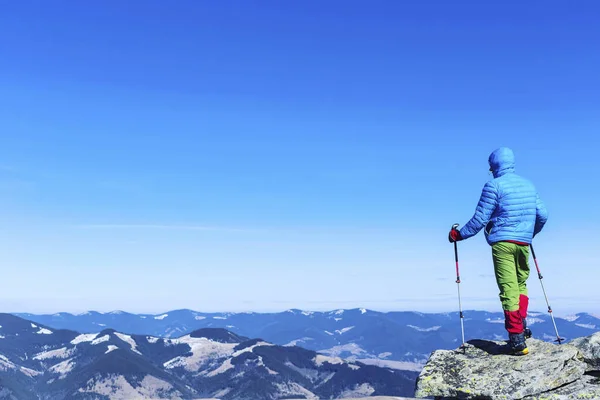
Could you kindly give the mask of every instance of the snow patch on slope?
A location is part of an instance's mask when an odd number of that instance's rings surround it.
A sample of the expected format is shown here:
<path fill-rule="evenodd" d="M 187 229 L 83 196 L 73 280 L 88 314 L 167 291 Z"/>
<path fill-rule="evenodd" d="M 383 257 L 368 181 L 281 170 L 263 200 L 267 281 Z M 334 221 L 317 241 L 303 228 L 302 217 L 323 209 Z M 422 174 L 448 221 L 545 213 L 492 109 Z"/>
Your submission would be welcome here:
<path fill-rule="evenodd" d="M 30 377 L 35 377 L 43 374 L 44 373 L 28 368 L 24 367 L 20 367 L 20 372 Z"/>
<path fill-rule="evenodd" d="M 131 336 L 120 333 L 114 332 L 117 337 L 131 346 L 131 350 L 136 353 L 141 355 L 141 354 L 137 349 L 137 345 L 135 341 Z"/>
<path fill-rule="evenodd" d="M 173 386 L 167 382 L 150 375 L 146 375 L 140 383 L 140 386 L 134 388 L 122 375 L 113 375 L 101 380 L 90 379 L 86 385 L 78 390 L 81 393 L 94 393 L 99 395 L 106 396 L 113 400 L 147 399 L 156 398 L 165 398 L 168 393 L 168 398 L 180 398 L 181 393 L 173 389 Z"/>
<path fill-rule="evenodd" d="M 99 344 L 110 340 L 110 336 L 108 334 L 98 338 L 94 339 L 91 343 L 93 345 L 97 345 Z"/>
<path fill-rule="evenodd" d="M 318 354 L 313 359 L 314 364 L 319 367 L 321 366 L 326 362 L 332 364 L 343 364 L 344 362 L 341 358 L 337 357 L 331 357 Z"/>
<path fill-rule="evenodd" d="M 190 348 L 191 356 L 178 356 L 164 363 L 165 368 L 171 369 L 173 368 L 182 367 L 189 371 L 196 372 L 205 364 L 216 359 L 227 357 L 233 354 L 234 348 L 239 344 L 235 343 L 220 343 L 204 338 L 193 338 L 189 335 L 179 338 L 169 340 L 173 344 L 187 344 Z"/>
<path fill-rule="evenodd" d="M 219 392 L 214 393 L 213 397 L 217 399 L 219 399 L 223 397 L 228 394 L 231 390 L 231 388 L 225 388 L 218 391 Z"/>
<path fill-rule="evenodd" d="M 53 373 L 60 374 L 59 379 L 64 379 L 69 372 L 71 372 L 75 364 L 72 359 L 68 359 L 49 368 L 49 371 Z"/>
<path fill-rule="evenodd" d="M 10 361 L 6 356 L 2 355 L 0 355 L 0 371 L 6 371 L 9 369 L 15 369 L 17 368 L 15 364 Z"/>
<path fill-rule="evenodd" d="M 315 394 L 310 391 L 297 383 L 293 382 L 284 382 L 282 383 L 275 383 L 274 385 L 278 391 L 278 398 L 294 398 L 291 396 L 299 396 L 300 398 L 304 398 L 312 400 L 316 400 L 319 398 Z"/>
<path fill-rule="evenodd" d="M 262 346 L 272 346 L 274 345 L 266 342 L 258 342 L 251 346 L 238 350 L 231 354 L 231 357 L 226 359 L 219 367 L 214 370 L 207 373 L 206 372 L 206 376 L 213 377 L 234 368 L 234 367 L 231 361 L 234 358 L 239 356 L 244 353 L 253 352 L 254 348 Z M 258 361 L 258 366 L 265 366 L 270 374 L 276 374 L 278 373 L 267 368 L 263 362 L 262 357 L 259 356 Z"/>
<path fill-rule="evenodd" d="M 596 329 L 596 325 L 590 324 L 586 324 L 576 323 L 575 325 L 583 328 L 592 329 Z"/>
<path fill-rule="evenodd" d="M 257 342 L 257 343 L 253 345 L 237 351 L 232 354 L 232 357 L 236 357 L 244 353 L 249 352 L 253 352 L 254 348 L 262 346 L 273 346 L 273 344 L 266 342 Z"/>
<path fill-rule="evenodd" d="M 47 335 L 49 334 L 53 334 L 53 332 L 45 328 L 41 328 L 38 332 L 35 333 L 39 334 L 43 334 Z"/>
<path fill-rule="evenodd" d="M 354 326 L 350 326 L 352 327 L 346 327 L 340 330 L 336 330 L 335 332 L 341 335 L 342 334 L 349 331 L 350 330 L 354 328 Z"/>
<path fill-rule="evenodd" d="M 308 337 L 304 337 L 302 338 L 293 340 L 283 346 L 287 347 L 296 346 L 299 344 L 297 343 L 304 343 L 315 339 Z"/>
<path fill-rule="evenodd" d="M 528 312 L 529 317 L 530 316 L 535 317 L 539 316 L 544 315 L 543 313 L 533 312 Z"/>
<path fill-rule="evenodd" d="M 62 347 L 64 348 L 61 348 L 36 354 L 33 358 L 35 360 L 42 360 L 54 358 L 62 358 L 62 359 L 70 357 L 74 352 L 74 349 L 67 349 L 66 347 Z"/>
<path fill-rule="evenodd" d="M 207 373 L 206 376 L 211 377 L 213 377 L 226 371 L 234 368 L 234 367 L 231 362 L 231 358 L 228 358 L 216 369 L 212 371 Z"/>
<path fill-rule="evenodd" d="M 320 379 L 323 384 L 328 379 L 323 379 L 320 375 L 319 371 L 313 368 L 309 368 L 299 367 L 292 363 L 291 361 L 287 360 L 284 365 L 305 377 L 312 381 Z M 333 375 L 336 373 L 332 373 L 332 377 Z"/>
<path fill-rule="evenodd" d="M 411 325 L 407 325 L 407 326 L 420 332 L 426 332 L 439 330 L 442 327 L 440 326 L 435 326 L 426 328 L 422 328 L 417 326 Z"/>
<path fill-rule="evenodd" d="M 168 317 L 168 314 L 161 314 L 163 315 L 155 316 L 154 319 L 157 320 L 162 320 Z"/>
<path fill-rule="evenodd" d="M 108 348 L 106 352 L 104 353 L 107 354 L 111 352 L 118 349 L 118 347 L 114 345 L 108 345 Z"/>
<path fill-rule="evenodd" d="M 78 336 L 70 342 L 71 344 L 75 345 L 80 343 L 93 341 L 97 336 L 99 334 L 97 333 L 93 334 L 82 334 Z"/>
<path fill-rule="evenodd" d="M 0 354 L 0 371 L 17 370 L 17 369 L 22 373 L 28 376 L 32 377 L 37 376 L 42 374 L 41 372 L 28 368 L 16 365 L 5 356 Z"/>
<path fill-rule="evenodd" d="M 275 371 L 274 371 L 269 368 L 265 366 L 266 369 L 269 374 L 274 375 L 278 375 L 279 373 Z"/>
<path fill-rule="evenodd" d="M 330 356 L 337 357 L 344 353 L 349 353 L 355 356 L 365 356 L 369 354 L 356 343 L 346 343 L 348 344 L 335 346 L 329 349 L 321 350 L 318 352 L 324 353 Z"/>
<path fill-rule="evenodd" d="M 529 326 L 533 325 L 537 323 L 541 323 L 545 322 L 545 320 L 540 318 L 530 317 L 527 318 L 527 323 Z"/>

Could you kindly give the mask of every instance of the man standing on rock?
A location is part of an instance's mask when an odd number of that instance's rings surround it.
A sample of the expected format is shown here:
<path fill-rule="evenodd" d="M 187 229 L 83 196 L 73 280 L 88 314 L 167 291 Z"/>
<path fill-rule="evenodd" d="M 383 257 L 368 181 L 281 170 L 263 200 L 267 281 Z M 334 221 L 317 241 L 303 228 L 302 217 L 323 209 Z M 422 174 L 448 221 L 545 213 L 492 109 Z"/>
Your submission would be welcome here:
<path fill-rule="evenodd" d="M 492 255 L 496 280 L 500 291 L 499 295 L 505 315 L 505 327 L 508 332 L 511 352 L 516 355 L 529 354 L 525 339 L 531 336 L 531 331 L 525 326 L 528 306 L 528 293 L 526 283 L 529 276 L 529 246 L 532 240 L 543 228 L 547 220 L 547 211 L 534 186 L 530 181 L 516 174 L 513 150 L 502 146 L 489 156 L 488 162 L 494 178 L 485 184 L 474 215 L 469 222 L 460 229 L 452 229 L 449 234 L 450 243 L 472 237 L 485 227 L 484 232 L 488 243 L 492 248 Z"/>

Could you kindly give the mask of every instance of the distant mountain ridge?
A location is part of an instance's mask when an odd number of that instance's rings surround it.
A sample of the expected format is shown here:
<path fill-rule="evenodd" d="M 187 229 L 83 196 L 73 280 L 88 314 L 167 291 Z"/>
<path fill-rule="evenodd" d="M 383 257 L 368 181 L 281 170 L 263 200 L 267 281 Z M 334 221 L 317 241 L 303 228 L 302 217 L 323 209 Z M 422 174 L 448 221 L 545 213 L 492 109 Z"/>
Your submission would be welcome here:
<path fill-rule="evenodd" d="M 176 338 L 163 338 L 147 335 L 130 335 L 108 328 L 96 333 L 80 333 L 68 330 L 60 330 L 8 314 L 0 314 L 0 398 L 24 400 L 35 399 L 51 400 L 72 399 L 108 399 L 112 400 L 138 398 L 171 399 L 192 399 L 205 398 L 236 399 L 337 398 L 376 395 L 406 396 L 413 393 L 417 373 L 384 368 L 324 355 L 295 346 L 278 346 L 261 339 L 249 339 L 220 328 L 204 328 Z"/>
<path fill-rule="evenodd" d="M 424 363 L 433 350 L 455 348 L 460 338 L 459 313 L 380 312 L 362 308 L 316 312 L 293 309 L 277 313 L 206 313 L 190 310 L 176 310 L 156 315 L 146 314 L 134 314 L 118 311 L 109 313 L 89 312 L 77 315 L 62 313 L 48 315 L 14 314 L 49 326 L 93 334 L 109 327 L 126 333 L 166 337 L 180 336 L 202 328 L 223 328 L 242 337 L 260 337 L 272 343 L 283 346 L 297 345 L 307 349 L 349 359 L 358 359 L 380 365 L 395 365 L 394 363 L 415 363 L 415 370 Z M 507 336 L 503 325 L 504 317 L 502 313 L 471 310 L 466 310 L 464 319 L 466 339 L 504 340 Z M 567 339 L 586 336 L 600 330 L 600 318 L 588 313 L 581 313 L 568 317 L 555 319 L 561 336 Z M 529 325 L 537 338 L 550 341 L 555 339 L 555 332 L 548 312 L 531 312 L 528 318 Z M 398 364 L 405 368 L 411 368 L 406 364 Z"/>

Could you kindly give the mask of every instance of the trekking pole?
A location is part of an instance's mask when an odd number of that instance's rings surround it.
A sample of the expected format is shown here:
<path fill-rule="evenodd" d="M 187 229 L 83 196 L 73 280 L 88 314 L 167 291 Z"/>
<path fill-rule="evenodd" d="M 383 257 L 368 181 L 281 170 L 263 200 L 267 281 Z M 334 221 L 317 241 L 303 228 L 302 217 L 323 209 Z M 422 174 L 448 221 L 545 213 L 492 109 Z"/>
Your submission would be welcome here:
<path fill-rule="evenodd" d="M 454 250 L 455 256 L 456 272 L 457 278 L 456 280 L 458 292 L 459 308 L 460 321 L 461 325 L 462 343 L 461 347 L 464 348 L 465 346 L 464 323 L 464 317 L 462 309 L 460 290 L 460 282 L 461 284 L 459 269 L 457 242 L 454 240 Z M 453 230 L 457 228 L 460 224 L 454 224 L 452 227 Z"/>
<path fill-rule="evenodd" d="M 543 279 L 543 277 L 539 268 L 536 256 L 532 245 L 530 245 L 530 247 L 534 261 L 538 274 L 539 279 L 541 284 L 544 296 L 548 307 L 548 311 L 550 314 L 557 338 L 554 342 L 558 342 L 558 344 L 562 344 L 560 343 L 566 339 L 561 338 L 559 335 L 556 323 L 554 318 L 552 309 L 549 303 L 545 290 L 542 279 Z"/>

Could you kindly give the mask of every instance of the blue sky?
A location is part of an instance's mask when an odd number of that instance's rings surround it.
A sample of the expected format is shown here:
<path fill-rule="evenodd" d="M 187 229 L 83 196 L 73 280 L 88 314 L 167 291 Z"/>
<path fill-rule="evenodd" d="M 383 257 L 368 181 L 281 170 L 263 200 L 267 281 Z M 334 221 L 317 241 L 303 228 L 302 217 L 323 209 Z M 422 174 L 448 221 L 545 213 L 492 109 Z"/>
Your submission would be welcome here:
<path fill-rule="evenodd" d="M 457 305 L 452 246 L 446 240 L 450 225 L 469 221 L 488 175 L 487 157 L 497 146 L 510 146 L 516 153 L 517 171 L 534 181 L 550 212 L 549 223 L 535 243 L 547 291 L 556 314 L 578 311 L 598 312 L 598 232 L 597 137 L 600 126 L 600 54 L 596 49 L 600 32 L 595 16 L 600 10 L 596 1 L 563 2 L 395 1 L 256 1 L 203 2 L 107 1 L 97 5 L 75 1 L 27 1 L 6 3 L 0 16 L 0 226 L 0 309 L 8 312 L 107 311 L 158 312 L 186 307 L 201 311 L 275 311 L 293 308 L 316 310 L 361 307 L 382 310 L 456 311 Z M 460 244 L 463 307 L 500 311 L 489 248 L 482 234 Z M 546 307 L 536 275 L 529 280 L 533 308 L 544 311 Z"/>

